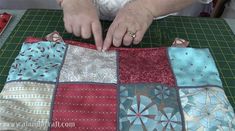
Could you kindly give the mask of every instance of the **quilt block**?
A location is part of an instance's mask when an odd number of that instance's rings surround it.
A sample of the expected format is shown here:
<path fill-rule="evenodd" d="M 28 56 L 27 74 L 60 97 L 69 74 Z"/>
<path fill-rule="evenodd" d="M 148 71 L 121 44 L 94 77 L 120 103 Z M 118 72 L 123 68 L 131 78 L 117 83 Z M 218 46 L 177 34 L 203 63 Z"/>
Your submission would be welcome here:
<path fill-rule="evenodd" d="M 222 83 L 219 77 L 219 74 L 214 61 L 208 49 L 203 49 L 183 48 L 168 48 L 170 63 L 171 61 L 173 72 L 174 72 L 177 83 L 177 85 L 182 87 L 185 86 L 194 86 L 213 85 L 221 87 L 222 87 Z"/>
<path fill-rule="evenodd" d="M 167 49 L 165 48 L 157 48 L 155 49 L 122 49 L 118 51 L 119 53 L 119 75 L 120 83 L 158 83 L 167 84 L 174 87 L 175 83 L 174 76 L 171 70 L 170 64 L 168 60 Z"/>
<path fill-rule="evenodd" d="M 12 64 L 9 75 L 7 79 L 7 81 L 27 80 L 44 81 L 55 82 L 58 77 L 58 73 L 61 67 L 63 58 L 64 56 L 66 47 L 65 43 L 52 43 L 45 41 L 40 41 L 42 42 L 37 42 L 32 44 L 28 43 L 29 44 L 23 44 L 20 53 L 16 58 L 14 63 Z"/>
<path fill-rule="evenodd" d="M 109 131 L 160 131 L 173 130 L 177 131 L 182 130 L 194 131 L 209 130 L 235 130 L 235 119 L 234 112 L 224 92 L 221 80 L 213 58 L 208 49 L 180 48 L 173 47 L 136 49 L 118 48 L 113 48 L 107 52 L 100 52 L 96 51 L 94 46 L 88 44 L 75 41 L 54 41 L 32 38 L 24 42 L 21 50 L 11 67 L 7 80 L 3 90 L 0 95 L 0 123 L 6 123 L 0 127 L 4 130 L 45 130 L 62 131 L 66 130 L 73 131 L 92 131 L 96 130 Z"/>
<path fill-rule="evenodd" d="M 71 81 L 80 82 L 89 82 L 110 83 L 117 83 L 117 63 L 116 61 L 117 57 L 116 52 L 112 51 L 103 53 L 98 52 L 91 49 L 83 48 L 81 48 L 77 46 L 70 45 L 68 48 L 68 54 L 66 55 L 64 63 L 61 71 L 60 82 L 73 82 Z"/>
<path fill-rule="evenodd" d="M 120 126 L 120 130 L 126 131 L 133 130 L 133 131 L 138 130 L 169 130 L 173 127 L 174 130 L 182 130 L 182 114 L 177 98 L 177 88 L 169 88 L 168 86 L 160 84 L 132 84 L 128 85 L 120 85 L 120 106 L 119 104 L 120 111 L 119 118 Z"/>
<path fill-rule="evenodd" d="M 71 121 L 75 123 L 75 125 L 80 125 L 72 128 L 72 129 L 77 130 L 114 130 L 118 129 L 116 127 L 117 119 L 116 121 L 117 111 L 117 90 L 116 85 L 112 84 L 70 84 L 59 84 L 55 97 L 54 102 L 54 106 L 52 118 L 52 122 L 66 123 L 67 121 Z M 71 130 L 69 127 L 65 128 L 58 129 L 58 127 L 54 127 L 51 129 L 55 131 L 60 130 Z"/>
<path fill-rule="evenodd" d="M 13 82 L 7 83 L 1 93 L 0 98 L 0 120 L 1 126 L 0 130 L 47 130 L 50 117 L 51 104 L 53 96 L 53 93 L 55 89 L 55 85 L 53 84 L 42 83 L 26 81 L 20 81 L 16 82 Z"/>

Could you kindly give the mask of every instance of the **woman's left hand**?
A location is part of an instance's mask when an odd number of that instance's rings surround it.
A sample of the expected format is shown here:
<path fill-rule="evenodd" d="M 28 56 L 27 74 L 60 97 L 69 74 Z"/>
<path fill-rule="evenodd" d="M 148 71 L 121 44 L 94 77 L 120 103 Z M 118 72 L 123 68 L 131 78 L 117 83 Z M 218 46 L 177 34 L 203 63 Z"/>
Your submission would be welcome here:
<path fill-rule="evenodd" d="M 103 46 L 103 51 L 105 51 L 109 49 L 112 44 L 116 47 L 120 47 L 123 42 L 123 45 L 128 46 L 132 44 L 139 44 L 142 40 L 144 35 L 148 28 L 151 24 L 153 20 L 153 16 L 152 14 L 145 5 L 144 0 L 133 0 L 127 4 L 121 9 L 119 11 L 116 17 L 111 25 L 108 30 Z"/>

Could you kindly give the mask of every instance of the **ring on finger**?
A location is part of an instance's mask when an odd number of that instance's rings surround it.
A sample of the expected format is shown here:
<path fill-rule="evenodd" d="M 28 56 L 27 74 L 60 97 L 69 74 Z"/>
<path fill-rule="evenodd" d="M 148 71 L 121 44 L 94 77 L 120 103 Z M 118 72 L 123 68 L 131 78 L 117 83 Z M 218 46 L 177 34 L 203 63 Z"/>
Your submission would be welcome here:
<path fill-rule="evenodd" d="M 136 32 L 128 31 L 128 35 L 133 38 L 137 37 L 136 36 Z"/>

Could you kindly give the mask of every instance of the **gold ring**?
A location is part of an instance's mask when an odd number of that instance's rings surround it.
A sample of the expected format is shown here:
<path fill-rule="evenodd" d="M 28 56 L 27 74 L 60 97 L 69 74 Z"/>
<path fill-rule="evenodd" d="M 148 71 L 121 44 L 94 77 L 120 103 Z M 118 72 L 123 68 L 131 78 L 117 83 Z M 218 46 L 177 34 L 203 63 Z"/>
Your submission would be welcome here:
<path fill-rule="evenodd" d="M 128 34 L 133 38 L 137 37 L 136 36 L 136 33 L 134 32 L 128 31 Z"/>

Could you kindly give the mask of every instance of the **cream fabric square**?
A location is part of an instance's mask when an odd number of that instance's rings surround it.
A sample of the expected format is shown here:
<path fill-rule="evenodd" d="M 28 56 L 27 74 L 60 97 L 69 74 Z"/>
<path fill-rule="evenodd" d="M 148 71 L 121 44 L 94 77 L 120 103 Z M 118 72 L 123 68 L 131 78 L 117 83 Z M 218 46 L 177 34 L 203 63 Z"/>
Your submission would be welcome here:
<path fill-rule="evenodd" d="M 100 52 L 96 50 L 81 47 L 70 45 L 69 45 L 66 56 L 60 75 L 60 82 L 87 82 L 108 83 L 117 83 L 117 63 L 116 58 L 117 60 L 117 55 L 115 51 L 104 52 Z"/>
<path fill-rule="evenodd" d="M 0 130 L 20 130 L 24 131 L 28 130 L 39 131 L 45 131 L 48 129 L 49 123 L 50 114 L 51 106 L 52 99 L 55 88 L 55 84 L 47 84 L 32 82 L 10 82 L 12 83 L 7 83 L 4 87 L 0 95 Z"/>

